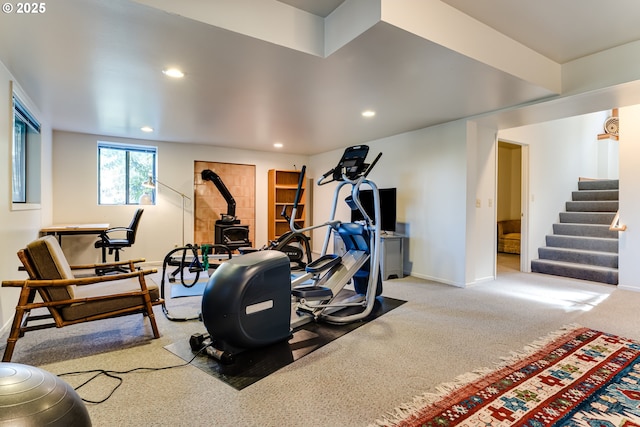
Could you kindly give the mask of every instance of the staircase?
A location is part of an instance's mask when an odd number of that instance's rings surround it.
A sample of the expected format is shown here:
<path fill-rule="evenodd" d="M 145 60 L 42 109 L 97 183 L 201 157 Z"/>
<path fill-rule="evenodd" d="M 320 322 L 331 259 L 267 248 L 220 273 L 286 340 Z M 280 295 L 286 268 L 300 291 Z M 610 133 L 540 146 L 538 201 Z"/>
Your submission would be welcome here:
<path fill-rule="evenodd" d="M 566 203 L 566 212 L 560 212 L 560 223 L 553 224 L 553 235 L 546 235 L 546 246 L 538 249 L 540 259 L 532 260 L 531 267 L 533 272 L 549 274 L 616 285 L 618 281 L 618 231 L 609 231 L 609 226 L 618 209 L 618 180 L 594 180 L 590 181 L 579 181 L 577 191 L 572 192 L 572 200 Z"/>

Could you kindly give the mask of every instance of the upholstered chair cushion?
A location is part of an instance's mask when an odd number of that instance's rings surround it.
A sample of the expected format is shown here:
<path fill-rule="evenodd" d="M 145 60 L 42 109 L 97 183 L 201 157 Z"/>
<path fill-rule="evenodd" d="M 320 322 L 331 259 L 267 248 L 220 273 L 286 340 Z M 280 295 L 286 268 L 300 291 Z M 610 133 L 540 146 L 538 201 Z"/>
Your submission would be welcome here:
<path fill-rule="evenodd" d="M 36 270 L 40 279 L 73 279 L 74 275 L 58 242 L 54 236 L 48 235 L 34 241 L 27 245 L 27 251 Z M 48 292 L 52 300 L 74 299 L 74 286 L 64 287 L 48 288 Z"/>

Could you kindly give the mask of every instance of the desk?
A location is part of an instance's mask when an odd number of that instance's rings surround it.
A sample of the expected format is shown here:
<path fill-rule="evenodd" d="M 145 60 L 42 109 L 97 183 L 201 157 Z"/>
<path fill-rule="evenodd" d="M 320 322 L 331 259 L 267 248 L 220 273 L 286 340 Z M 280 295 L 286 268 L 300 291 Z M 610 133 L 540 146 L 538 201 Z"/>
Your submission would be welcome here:
<path fill-rule="evenodd" d="M 109 224 L 105 223 L 101 224 L 66 224 L 54 225 L 42 228 L 40 231 L 40 235 L 53 235 L 57 236 L 60 243 L 61 241 L 62 235 L 93 235 L 91 234 L 99 235 L 109 228 Z"/>

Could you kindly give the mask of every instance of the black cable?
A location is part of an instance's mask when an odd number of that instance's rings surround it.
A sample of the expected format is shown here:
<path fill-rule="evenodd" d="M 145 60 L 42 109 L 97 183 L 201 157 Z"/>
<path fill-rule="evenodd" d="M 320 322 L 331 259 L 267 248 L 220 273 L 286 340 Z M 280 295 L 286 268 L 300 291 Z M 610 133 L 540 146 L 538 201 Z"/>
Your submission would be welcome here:
<path fill-rule="evenodd" d="M 116 379 L 118 382 L 108 394 L 106 397 L 100 400 L 92 400 L 81 397 L 81 400 L 87 403 L 96 404 L 102 403 L 108 400 L 123 383 L 124 379 L 119 376 L 140 371 L 153 372 L 183 367 L 191 364 L 201 353 L 205 351 L 207 347 L 211 346 L 211 342 L 201 347 L 189 361 L 181 364 L 155 368 L 147 367 L 139 367 L 124 371 L 119 371 L 98 369 L 83 371 L 76 371 L 57 374 L 58 377 L 76 375 L 91 374 L 91 373 L 95 374 L 79 385 L 73 388 L 77 391 L 94 380 L 101 376 Z"/>
<path fill-rule="evenodd" d="M 189 288 L 193 287 L 199 280 L 200 272 L 203 271 L 203 267 L 199 260 L 198 253 L 198 246 L 196 245 L 187 244 L 182 254 L 182 260 L 180 265 L 181 273 L 180 271 L 181 284 L 186 287 Z M 188 249 L 191 249 L 193 256 L 191 263 L 189 265 L 189 271 L 196 273 L 195 277 L 192 283 L 186 284 L 184 277 L 184 267 L 186 264 L 186 254 Z"/>

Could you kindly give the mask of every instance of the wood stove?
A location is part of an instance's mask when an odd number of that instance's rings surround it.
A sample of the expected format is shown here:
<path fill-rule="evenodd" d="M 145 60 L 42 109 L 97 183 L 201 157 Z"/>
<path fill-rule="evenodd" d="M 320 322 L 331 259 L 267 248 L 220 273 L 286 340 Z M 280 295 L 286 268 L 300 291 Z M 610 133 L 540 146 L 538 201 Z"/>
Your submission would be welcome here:
<path fill-rule="evenodd" d="M 215 225 L 215 231 L 214 236 L 215 244 L 220 244 L 225 245 L 233 251 L 239 248 L 252 246 L 252 242 L 249 239 L 249 225 L 241 225 L 239 219 L 232 222 L 217 221 Z"/>

